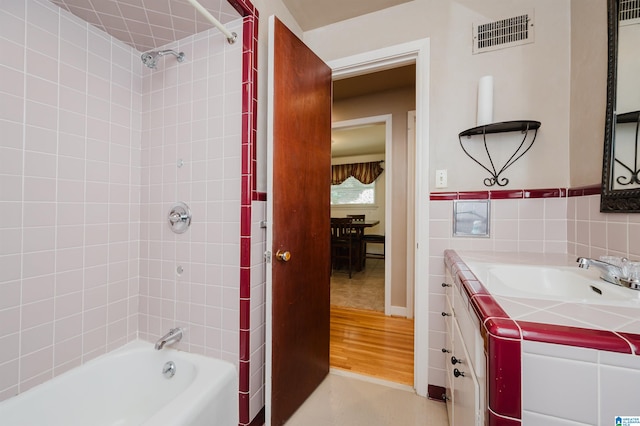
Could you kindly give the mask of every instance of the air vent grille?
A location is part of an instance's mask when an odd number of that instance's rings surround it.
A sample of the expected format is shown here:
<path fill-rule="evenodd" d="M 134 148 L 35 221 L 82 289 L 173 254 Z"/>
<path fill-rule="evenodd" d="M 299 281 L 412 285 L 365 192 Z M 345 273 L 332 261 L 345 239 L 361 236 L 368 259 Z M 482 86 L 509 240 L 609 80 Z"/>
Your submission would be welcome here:
<path fill-rule="evenodd" d="M 533 24 L 533 12 L 492 22 L 474 25 L 473 54 L 532 43 L 534 39 Z"/>
<path fill-rule="evenodd" d="M 640 0 L 620 0 L 619 7 L 619 20 L 623 25 L 626 24 L 640 23 Z"/>

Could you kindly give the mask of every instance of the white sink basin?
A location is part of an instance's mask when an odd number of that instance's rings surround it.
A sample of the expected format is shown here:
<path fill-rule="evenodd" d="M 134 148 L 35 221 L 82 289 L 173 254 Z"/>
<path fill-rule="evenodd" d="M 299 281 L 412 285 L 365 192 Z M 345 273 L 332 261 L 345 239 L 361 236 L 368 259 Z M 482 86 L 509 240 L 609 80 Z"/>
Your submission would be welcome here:
<path fill-rule="evenodd" d="M 490 293 L 497 296 L 541 299 L 596 304 L 618 305 L 640 307 L 640 291 L 633 290 L 614 285 L 599 279 L 599 270 L 583 270 L 578 268 L 566 267 L 501 264 L 478 262 L 465 262 Z"/>

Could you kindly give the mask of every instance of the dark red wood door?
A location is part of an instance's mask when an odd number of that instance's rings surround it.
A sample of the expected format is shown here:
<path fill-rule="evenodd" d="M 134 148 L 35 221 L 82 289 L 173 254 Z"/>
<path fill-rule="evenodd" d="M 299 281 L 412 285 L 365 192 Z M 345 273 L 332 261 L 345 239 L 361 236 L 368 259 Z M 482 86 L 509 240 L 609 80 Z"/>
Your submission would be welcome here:
<path fill-rule="evenodd" d="M 318 386 L 329 372 L 329 329 L 330 279 L 329 275 L 331 138 L 331 69 L 275 18 L 273 37 L 273 140 L 272 191 L 269 195 L 273 204 L 272 227 L 272 350 L 271 421 L 273 425 L 282 425 Z M 291 253 L 288 261 L 278 260 L 275 255 L 278 251 Z"/>

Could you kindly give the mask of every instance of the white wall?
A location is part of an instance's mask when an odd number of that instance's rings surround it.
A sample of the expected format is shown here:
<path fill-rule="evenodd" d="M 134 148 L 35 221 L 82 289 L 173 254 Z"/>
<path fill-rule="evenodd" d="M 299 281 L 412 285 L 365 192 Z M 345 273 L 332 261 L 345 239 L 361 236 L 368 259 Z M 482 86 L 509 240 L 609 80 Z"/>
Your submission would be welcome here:
<path fill-rule="evenodd" d="M 571 93 L 570 116 L 570 136 L 571 186 L 576 187 L 596 184 L 601 182 L 606 102 L 607 52 L 606 2 L 598 0 L 572 0 L 571 7 L 572 44 L 571 55 Z"/>
<path fill-rule="evenodd" d="M 275 14 L 292 32 L 302 39 L 303 35 L 302 30 L 288 10 L 280 0 L 253 0 L 253 4 L 259 12 L 258 34 L 258 82 L 257 80 L 258 95 L 257 140 L 256 147 L 257 169 L 256 186 L 257 192 L 266 192 L 266 143 L 267 137 L 266 132 L 267 126 L 266 117 L 268 79 L 267 81 L 268 58 L 268 17 Z"/>
<path fill-rule="evenodd" d="M 469 190 L 484 189 L 483 180 L 488 174 L 462 153 L 457 136 L 459 132 L 475 125 L 477 81 L 483 75 L 494 75 L 494 121 L 528 119 L 542 121 L 542 127 L 532 150 L 509 170 L 510 188 L 565 186 L 569 184 L 569 167 L 570 35 L 570 0 L 487 1 L 417 0 L 391 8 L 310 31 L 304 33 L 304 42 L 326 61 L 422 38 L 431 38 L 431 68 L 430 131 L 431 151 L 430 170 L 449 169 L 449 190 Z M 472 56 L 472 23 L 509 17 L 532 10 L 535 16 L 535 43 Z M 431 176 L 431 188 L 435 184 Z"/>

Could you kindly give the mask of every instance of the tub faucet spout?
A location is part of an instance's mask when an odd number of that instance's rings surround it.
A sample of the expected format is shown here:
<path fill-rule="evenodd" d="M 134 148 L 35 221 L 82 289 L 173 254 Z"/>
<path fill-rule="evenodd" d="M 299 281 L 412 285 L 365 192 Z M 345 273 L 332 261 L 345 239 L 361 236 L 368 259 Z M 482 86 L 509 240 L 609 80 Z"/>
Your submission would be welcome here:
<path fill-rule="evenodd" d="M 621 279 L 625 279 L 626 277 L 622 268 L 618 266 L 602 261 L 589 258 L 579 257 L 577 260 L 579 268 L 587 269 L 591 266 L 595 267 L 601 271 L 601 279 L 610 283 L 618 285 L 621 285 Z"/>
<path fill-rule="evenodd" d="M 155 350 L 161 350 L 166 345 L 170 345 L 179 341 L 180 341 L 183 336 L 183 332 L 182 328 L 176 328 L 170 329 L 170 331 L 159 339 L 155 344 Z"/>

